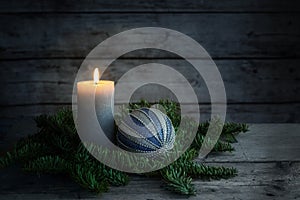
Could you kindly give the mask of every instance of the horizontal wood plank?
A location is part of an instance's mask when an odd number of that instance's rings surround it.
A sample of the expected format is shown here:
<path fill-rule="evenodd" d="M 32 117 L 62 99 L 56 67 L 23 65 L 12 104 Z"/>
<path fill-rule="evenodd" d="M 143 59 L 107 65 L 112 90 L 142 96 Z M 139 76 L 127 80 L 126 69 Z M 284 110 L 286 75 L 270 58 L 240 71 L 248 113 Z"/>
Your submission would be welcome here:
<path fill-rule="evenodd" d="M 45 59 L 41 60 L 1 61 L 2 71 L 0 77 L 2 96 L 0 100 L 1 107 L 10 106 L 16 106 L 40 104 L 70 104 L 72 100 L 73 83 L 82 61 L 81 59 Z M 227 96 L 228 103 L 241 103 L 245 104 L 250 103 L 269 103 L 273 104 L 280 103 L 295 103 L 300 102 L 300 96 L 294 95 L 300 92 L 300 90 L 298 82 L 300 78 L 300 69 L 298 66 L 299 60 L 217 60 L 216 63 L 223 79 Z M 139 60 L 125 59 L 119 59 L 111 65 L 103 75 L 103 79 L 113 80 L 117 82 L 119 78 L 129 70 L 139 65 L 147 63 L 160 63 L 170 66 L 185 76 L 197 94 L 200 103 L 210 103 L 210 99 L 206 85 L 200 74 L 190 64 L 183 60 L 171 59 L 143 59 Z M 134 93 L 132 100 L 136 101 L 142 98 L 152 101 L 173 96 L 170 92 L 159 86 L 153 85 L 141 88 Z M 170 77 L 166 73 L 166 82 L 172 86 L 176 86 L 181 94 L 185 95 L 186 89 L 180 89 L 183 83 L 176 78 Z M 155 74 L 157 69 L 154 66 L 142 74 L 138 74 L 140 78 L 149 73 Z M 117 102 L 125 102 L 125 99 L 116 99 Z M 92 67 L 89 76 L 87 80 L 92 78 Z M 133 82 L 128 82 L 128 89 L 132 86 Z M 125 98 L 127 90 L 119 91 L 124 93 Z"/>
<path fill-rule="evenodd" d="M 0 5 L 0 12 L 8 13 L 25 12 L 102 12 L 107 12 L 105 13 L 114 12 L 294 12 L 299 12 L 300 10 L 297 0 L 280 1 L 281 0 L 267 0 L 263 1 L 257 0 L 251 0 L 244 2 L 237 0 L 227 0 L 225 4 L 222 0 L 198 1 L 200 0 L 187 0 L 183 1 L 177 0 L 155 1 L 144 0 L 126 1 L 119 0 L 111 1 L 98 0 L 88 1 L 79 0 L 75 3 L 70 0 L 64 1 L 52 0 L 54 1 L 44 0 L 39 1 L 29 0 L 12 0 Z"/>
<path fill-rule="evenodd" d="M 300 161 L 300 146 L 298 145 L 300 142 L 300 132 L 298 131 L 300 128 L 300 124 L 272 124 L 254 124 L 250 125 L 249 129 L 250 131 L 244 134 L 241 134 L 237 136 L 238 143 L 234 143 L 235 151 L 231 153 L 213 153 L 209 155 L 205 162 L 240 162 L 263 162 L 286 161 Z"/>
<path fill-rule="evenodd" d="M 163 27 L 173 29 L 181 32 L 191 37 L 201 44 L 213 58 L 268 58 L 272 57 L 289 58 L 299 57 L 300 49 L 299 14 L 246 14 L 238 15 L 229 13 L 227 14 L 212 14 L 206 13 L 202 14 L 192 13 L 194 14 L 183 13 L 173 14 L 163 13 L 159 14 L 129 13 L 120 14 L 116 13 L 110 14 L 59 14 L 55 15 L 42 13 L 40 14 L 23 14 L 17 15 L 1 14 L 0 25 L 5 31 L 0 31 L 0 47 L 1 59 L 38 58 L 52 57 L 56 58 L 71 57 L 84 58 L 94 47 L 107 38 L 122 31 L 133 28 L 149 26 L 154 27 Z M 139 51 L 130 54 L 126 57 L 162 57 L 171 56 L 158 51 Z M 100 55 L 103 57 L 110 57 L 111 53 L 108 47 L 107 55 Z M 188 48 L 188 46 L 182 46 L 181 48 Z M 132 45 L 129 41 L 128 45 Z"/>
<path fill-rule="evenodd" d="M 117 0 L 113 2 L 100 0 L 86 1 L 54 1 L 13 0 L 0 4 L 0 64 L 1 68 L 0 81 L 1 96 L 0 101 L 0 152 L 10 149 L 17 140 L 37 131 L 33 117 L 42 114 L 54 113 L 63 107 L 70 107 L 74 78 L 82 60 L 94 47 L 107 38 L 122 31 L 137 27 L 154 26 L 169 28 L 185 33 L 201 44 L 215 60 L 224 81 L 228 102 L 226 120 L 240 122 L 300 122 L 300 99 L 299 92 L 300 68 L 298 67 L 300 52 L 300 32 L 299 25 L 300 5 L 297 0 L 282 1 L 278 0 L 251 0 L 247 1 L 229 0 L 225 3 L 221 0 L 201 1 L 197 0 L 135 1 L 125 1 Z M 239 172 L 238 176 L 231 179 L 211 181 L 195 180 L 197 195 L 188 199 L 300 199 L 300 136 L 299 132 L 300 124 L 250 124 L 250 131 L 237 137 L 239 142 L 234 144 L 236 151 L 229 153 L 211 153 L 204 159 L 197 159 L 198 162 L 204 162 L 209 165 L 223 165 L 237 168 Z M 162 181 L 133 175 L 128 186 L 122 187 L 112 187 L 109 192 L 100 196 L 89 192 L 72 182 L 65 176 L 25 174 L 17 167 L 0 170 L 0 199 L 134 199 L 180 199 L 185 198 L 162 189 Z M 128 53 L 118 60 L 104 73 L 103 78 L 117 81 L 128 70 L 138 65 L 151 62 L 156 62 L 172 66 L 185 76 L 194 88 L 200 100 L 201 121 L 209 119 L 211 112 L 210 100 L 207 89 L 200 75 L 190 69 L 189 64 L 181 60 L 174 54 L 149 49 Z M 144 97 L 152 102 L 161 98 L 174 97 L 168 91 L 155 85 L 152 89 L 145 87 L 137 91 L 132 98 L 132 102 Z M 170 78 L 167 82 L 181 89 L 181 95 L 187 95 L 180 81 Z M 198 113 L 189 102 L 185 102 L 192 117 Z M 108 50 L 102 57 L 110 57 L 112 51 Z M 128 88 L 132 87 L 132 83 L 128 83 Z M 155 68 L 148 71 L 155 72 Z"/>
<path fill-rule="evenodd" d="M 243 122 L 254 123 L 263 122 L 267 123 L 276 122 L 299 122 L 299 113 L 295 111 L 299 110 L 300 104 L 276 104 L 272 105 L 268 104 L 228 104 L 227 107 L 227 120 L 230 121 Z M 12 124 L 11 120 L 17 120 L 12 122 L 17 122 L 23 118 L 31 118 L 43 114 L 52 114 L 62 108 L 67 107 L 71 107 L 71 105 L 57 105 L 46 104 L 42 105 L 38 105 L 20 106 L 1 108 L 0 113 L 3 125 Z M 211 107 L 208 105 L 200 105 L 201 121 L 209 120 L 211 113 Z M 185 105 L 190 112 L 189 113 L 191 114 L 198 113 L 194 110 L 192 110 L 193 106 L 189 109 L 187 103 Z"/>
<path fill-rule="evenodd" d="M 299 197 L 300 156 L 299 152 L 300 148 L 299 145 L 300 136 L 298 132 L 293 130 L 299 130 L 300 124 L 252 124 L 249 132 L 238 136 L 239 146 L 243 148 L 237 148 L 235 152 L 231 153 L 210 154 L 208 158 L 197 162 L 203 162 L 209 165 L 221 165 L 229 167 L 236 167 L 238 170 L 238 176 L 227 180 L 219 180 L 209 181 L 195 180 L 194 184 L 197 190 L 197 196 L 191 197 L 191 199 L 207 198 L 232 197 L 246 199 L 254 199 L 283 197 L 288 199 Z M 76 184 L 69 181 L 67 177 L 63 176 L 26 174 L 19 171 L 19 168 L 9 168 L 1 171 L 0 175 L 1 179 L 5 184 L 0 184 L 0 197 L 8 199 L 15 198 L 41 198 L 45 199 L 50 198 L 88 198 L 92 199 L 100 196 L 88 192 Z M 163 189 L 161 180 L 148 178 L 137 176 L 131 176 L 131 181 L 128 186 L 122 187 L 112 187 L 108 193 L 101 195 L 102 199 L 116 199 L 121 197 L 129 200 L 132 196 L 156 199 L 178 199 L 181 197 Z"/>
<path fill-rule="evenodd" d="M 221 165 L 229 167 L 234 167 L 238 169 L 238 176 L 227 180 L 215 180 L 211 181 L 195 180 L 194 183 L 197 190 L 197 195 L 190 197 L 191 199 L 208 198 L 232 198 L 232 197 L 244 199 L 272 199 L 276 198 L 295 199 L 299 198 L 300 154 L 300 146 L 299 148 L 300 137 L 299 132 L 300 124 L 252 124 L 250 127 L 250 132 L 245 133 L 238 136 L 238 142 L 235 147 L 239 146 L 234 153 L 210 154 L 205 160 L 198 160 L 198 162 L 203 162 L 209 165 Z M 131 182 L 126 187 L 112 187 L 109 192 L 100 196 L 88 192 L 69 180 L 66 176 L 44 175 L 38 175 L 22 173 L 18 168 L 10 168 L 0 171 L 1 180 L 6 184 L 0 184 L 0 198 L 11 199 L 21 198 L 21 199 L 44 198 L 42 199 L 78 198 L 93 199 L 101 197 L 101 199 L 130 199 L 134 196 L 136 198 L 159 199 L 180 199 L 183 197 L 162 189 L 162 180 L 148 178 L 137 176 L 131 176 Z"/>
<path fill-rule="evenodd" d="M 88 192 L 75 183 L 71 182 L 66 176 L 52 175 L 43 175 L 25 174 L 17 168 L 2 170 L 0 174 L 1 180 L 5 182 L 0 187 L 0 198 L 7 199 L 64 199 L 68 198 L 77 199 L 81 198 L 88 199 L 94 199 L 98 198 L 105 199 L 132 199 L 133 197 L 139 199 L 182 199 L 182 196 L 166 191 L 163 187 L 163 182 L 157 179 L 135 176 L 131 176 L 131 181 L 127 186 L 115 187 L 111 187 L 109 192 L 99 195 Z M 236 167 L 239 172 L 238 176 L 227 180 L 215 180 L 209 181 L 195 180 L 194 182 L 197 192 L 197 196 L 192 196 L 188 199 L 206 199 L 210 198 L 217 199 L 237 198 L 242 199 L 272 199 L 282 197 L 288 199 L 299 198 L 299 188 L 300 184 L 299 179 L 299 162 L 274 162 L 272 163 L 235 163 L 221 164 L 230 167 Z M 217 164 L 211 163 L 211 165 L 219 165 Z"/>

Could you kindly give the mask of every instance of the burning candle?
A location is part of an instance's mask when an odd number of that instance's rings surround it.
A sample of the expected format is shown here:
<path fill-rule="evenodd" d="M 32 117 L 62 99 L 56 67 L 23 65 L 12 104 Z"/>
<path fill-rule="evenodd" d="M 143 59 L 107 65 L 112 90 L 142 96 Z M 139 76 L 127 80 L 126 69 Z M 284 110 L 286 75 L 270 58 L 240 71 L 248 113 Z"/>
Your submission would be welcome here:
<path fill-rule="evenodd" d="M 97 67 L 94 71 L 94 80 L 85 81 L 81 81 L 77 83 L 77 102 L 78 116 L 77 114 L 78 121 L 78 125 L 80 132 L 92 134 L 93 135 L 86 135 L 86 141 L 93 142 L 97 144 L 101 143 L 101 137 L 103 137 L 103 134 L 96 133 L 97 128 L 98 124 L 93 123 L 88 119 L 92 118 L 91 114 L 96 113 L 98 121 L 103 131 L 107 137 L 110 141 L 114 142 L 115 138 L 115 134 L 114 127 L 115 127 L 113 114 L 114 102 L 114 82 L 107 80 L 99 80 L 99 71 Z"/>

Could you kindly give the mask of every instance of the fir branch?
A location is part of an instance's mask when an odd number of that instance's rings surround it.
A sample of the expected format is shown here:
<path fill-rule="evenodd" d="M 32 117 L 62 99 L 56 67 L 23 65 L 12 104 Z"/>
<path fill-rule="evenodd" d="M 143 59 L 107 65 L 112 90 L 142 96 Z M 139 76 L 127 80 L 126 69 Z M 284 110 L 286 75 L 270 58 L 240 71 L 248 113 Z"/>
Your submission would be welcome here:
<path fill-rule="evenodd" d="M 239 123 L 227 122 L 226 124 L 225 122 L 222 132 L 221 139 L 227 142 L 232 143 L 236 143 L 237 141 L 235 137 L 235 135 L 239 134 L 240 133 L 244 133 L 248 131 L 249 131 L 249 126 L 247 124 L 243 123 Z"/>
<path fill-rule="evenodd" d="M 129 180 L 129 176 L 125 173 L 108 167 L 105 167 L 105 168 L 102 172 L 104 176 L 108 181 L 111 185 L 116 186 L 123 186 L 128 184 Z"/>
<path fill-rule="evenodd" d="M 189 195 L 193 195 L 197 192 L 196 191 L 193 184 L 192 183 L 192 178 L 187 176 L 184 171 L 180 168 L 174 168 L 171 166 L 169 166 L 161 170 L 161 175 L 164 180 L 166 183 L 166 189 L 175 192 L 179 194 Z"/>
<path fill-rule="evenodd" d="M 217 141 L 217 142 L 214 147 L 213 150 L 213 151 L 218 152 L 231 152 L 235 150 L 234 148 L 230 143 L 226 142 Z"/>
<path fill-rule="evenodd" d="M 39 132 L 21 140 L 16 144 L 14 150 L 5 154 L 0 159 L 0 168 L 6 167 L 16 161 L 21 161 L 24 165 L 24 170 L 33 172 L 60 173 L 68 173 L 72 179 L 84 187 L 99 193 L 107 191 L 109 185 L 121 186 L 127 184 L 129 180 L 128 174 L 111 168 L 101 163 L 93 157 L 81 142 L 77 134 L 71 109 L 62 109 L 54 115 L 44 115 L 40 116 L 35 119 L 38 127 L 40 128 Z M 180 114 L 180 107 L 178 103 L 166 100 L 162 100 L 157 103 L 162 106 L 166 113 L 170 118 L 176 131 L 175 150 L 179 147 L 182 147 L 180 143 L 190 137 L 189 133 L 196 130 L 197 134 L 191 146 L 183 149 L 189 148 L 176 161 L 160 170 L 145 174 L 147 177 L 160 175 L 166 183 L 166 188 L 177 193 L 189 195 L 196 193 L 191 177 L 209 179 L 229 178 L 237 174 L 236 169 L 232 168 L 209 166 L 193 162 L 194 159 L 198 156 L 198 152 L 202 145 L 212 145 L 209 139 L 203 144 L 206 133 L 211 124 L 216 131 L 223 125 L 217 119 L 209 122 L 201 123 L 197 128 L 197 123 L 190 119 L 181 119 Z M 225 123 L 222 132 L 221 137 L 214 146 L 213 151 L 232 151 L 233 149 L 230 143 L 235 141 L 235 135 L 241 132 L 246 132 L 248 128 L 247 124 Z M 155 168 L 161 163 L 151 162 L 148 158 L 136 160 L 132 157 L 113 151 L 108 151 L 102 148 L 96 149 L 103 158 L 112 159 L 119 163 L 126 163 L 132 168 L 137 167 L 137 163 L 143 165 L 151 166 Z M 154 105 L 142 99 L 142 101 L 131 105 L 127 108 L 129 112 L 133 109 Z M 178 130 L 179 123 L 183 124 L 183 129 Z"/>
<path fill-rule="evenodd" d="M 36 172 L 53 173 L 64 173 L 69 171 L 70 167 L 70 163 L 64 159 L 58 156 L 44 156 L 32 161 L 30 161 L 24 165 L 23 169 L 26 171 Z"/>
<path fill-rule="evenodd" d="M 240 133 L 244 133 L 248 131 L 249 126 L 247 124 L 243 123 L 237 123 L 229 122 L 222 124 L 218 118 L 215 118 L 211 120 L 213 121 L 208 121 L 200 124 L 198 130 L 198 134 L 205 135 L 206 135 L 209 126 L 212 122 L 215 126 L 221 126 L 223 125 L 223 129 L 222 129 L 220 141 L 221 140 L 225 141 L 223 142 L 233 143 L 237 142 L 235 136 Z"/>
<path fill-rule="evenodd" d="M 191 145 L 191 147 L 197 149 L 199 151 L 203 144 L 207 146 L 205 147 L 204 145 L 204 148 L 208 147 L 212 145 L 213 145 L 213 141 L 212 141 L 208 138 L 206 138 L 205 144 L 204 142 L 205 136 L 199 133 L 197 133 L 197 134 L 193 141 Z M 228 151 L 230 152 L 235 150 L 234 149 L 231 144 L 227 142 L 223 142 L 219 140 L 214 144 L 213 151 L 219 152 L 223 152 Z"/>
<path fill-rule="evenodd" d="M 190 148 L 184 152 L 180 157 L 178 160 L 178 161 L 182 162 L 191 161 L 198 157 L 199 155 L 199 151 L 197 149 L 193 148 Z"/>
<path fill-rule="evenodd" d="M 45 135 L 45 134 L 49 137 L 54 138 L 58 136 L 64 136 L 69 138 L 72 139 L 78 138 L 77 136 L 76 128 L 73 119 L 72 110 L 67 109 L 63 109 L 59 111 L 54 115 L 49 116 L 47 115 L 42 115 L 35 118 L 36 124 L 37 122 L 37 127 L 40 128 L 40 132 Z"/>
<path fill-rule="evenodd" d="M 6 152 L 4 156 L 0 157 L 0 170 L 1 168 L 5 168 L 7 167 L 13 163 L 15 159 L 14 155 L 9 152 Z"/>
<path fill-rule="evenodd" d="M 190 161 L 186 162 L 175 162 L 172 164 L 174 167 L 175 168 L 180 169 L 190 176 L 197 178 L 208 179 L 227 179 L 233 177 L 237 175 L 237 170 L 234 168 L 228 168 L 221 166 L 209 166 L 202 164 L 197 163 L 195 162 Z"/>
<path fill-rule="evenodd" d="M 107 192 L 108 190 L 108 184 L 105 178 L 104 177 L 100 177 L 99 174 L 95 173 L 93 170 L 78 164 L 74 166 L 70 173 L 71 177 L 78 183 L 84 187 L 94 192 L 99 193 Z"/>
<path fill-rule="evenodd" d="M 45 155 L 50 152 L 48 148 L 44 145 L 40 143 L 28 142 L 28 143 L 21 147 L 17 149 L 16 147 L 14 154 L 15 158 L 23 162 L 27 162 L 29 160 L 35 159 L 41 156 Z"/>
<path fill-rule="evenodd" d="M 35 159 L 48 153 L 49 153 L 48 148 L 45 146 L 39 143 L 35 143 L 30 140 L 28 140 L 27 143 L 24 143 L 23 146 L 18 146 L 16 145 L 13 151 L 9 152 L 5 152 L 7 153 L 2 157 L 0 159 L 0 168 L 4 168 L 7 167 L 17 161 L 26 162 L 30 160 Z"/>
<path fill-rule="evenodd" d="M 233 134 L 244 133 L 248 131 L 249 131 L 249 125 L 248 125 L 244 123 L 238 123 L 228 122 L 224 124 L 223 132 L 221 133 L 225 134 L 228 133 Z"/>
<path fill-rule="evenodd" d="M 74 156 L 74 159 L 75 163 L 80 164 L 84 163 L 83 166 L 92 169 L 94 169 L 95 173 L 96 173 L 106 178 L 111 185 L 118 186 L 126 185 L 129 181 L 129 176 L 125 173 L 108 167 L 101 163 L 93 157 L 91 155 L 83 145 L 81 143 L 78 148 L 77 152 Z M 95 148 L 97 147 L 92 147 Z"/>

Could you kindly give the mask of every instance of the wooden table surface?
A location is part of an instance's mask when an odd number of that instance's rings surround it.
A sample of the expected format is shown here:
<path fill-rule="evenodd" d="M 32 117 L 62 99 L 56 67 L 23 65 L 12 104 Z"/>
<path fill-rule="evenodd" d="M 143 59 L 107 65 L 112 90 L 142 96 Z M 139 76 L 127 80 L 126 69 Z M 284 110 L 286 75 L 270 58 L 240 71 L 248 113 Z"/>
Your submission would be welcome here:
<path fill-rule="evenodd" d="M 238 143 L 234 144 L 236 151 L 231 153 L 210 154 L 208 158 L 204 160 L 205 163 L 213 165 L 222 165 L 236 167 L 239 171 L 238 176 L 227 180 L 208 181 L 196 180 L 194 181 L 197 191 L 197 195 L 189 197 L 188 199 L 268 199 L 300 199 L 300 124 L 251 124 L 249 132 L 238 136 Z M 124 187 L 111 187 L 109 192 L 99 196 L 89 192 L 72 182 L 67 177 L 55 175 L 46 175 L 26 174 L 20 171 L 18 167 L 3 169 L 0 172 L 1 181 L 0 192 L 0 199 L 98 199 L 142 199 L 147 200 L 154 199 L 187 199 L 185 196 L 177 195 L 163 189 L 160 180 L 136 176 L 132 176 L 129 184 Z"/>

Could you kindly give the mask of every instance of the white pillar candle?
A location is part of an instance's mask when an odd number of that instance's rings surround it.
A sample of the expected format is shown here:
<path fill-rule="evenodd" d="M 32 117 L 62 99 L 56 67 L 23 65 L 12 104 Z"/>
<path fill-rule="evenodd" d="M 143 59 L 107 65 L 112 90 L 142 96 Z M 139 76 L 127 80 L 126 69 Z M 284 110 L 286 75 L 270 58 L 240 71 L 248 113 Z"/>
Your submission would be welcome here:
<path fill-rule="evenodd" d="M 94 80 L 85 81 L 81 81 L 77 83 L 77 103 L 78 113 L 77 118 L 79 131 L 82 133 L 88 133 L 85 136 L 85 140 L 97 144 L 103 145 L 103 134 L 96 132 L 98 124 L 96 124 L 91 120 L 92 116 L 91 115 L 96 111 L 97 118 L 100 125 L 106 136 L 110 141 L 114 142 L 115 138 L 115 132 L 114 127 L 115 127 L 113 114 L 114 102 L 114 82 L 106 80 L 99 80 L 99 72 L 97 67 L 94 72 Z"/>

